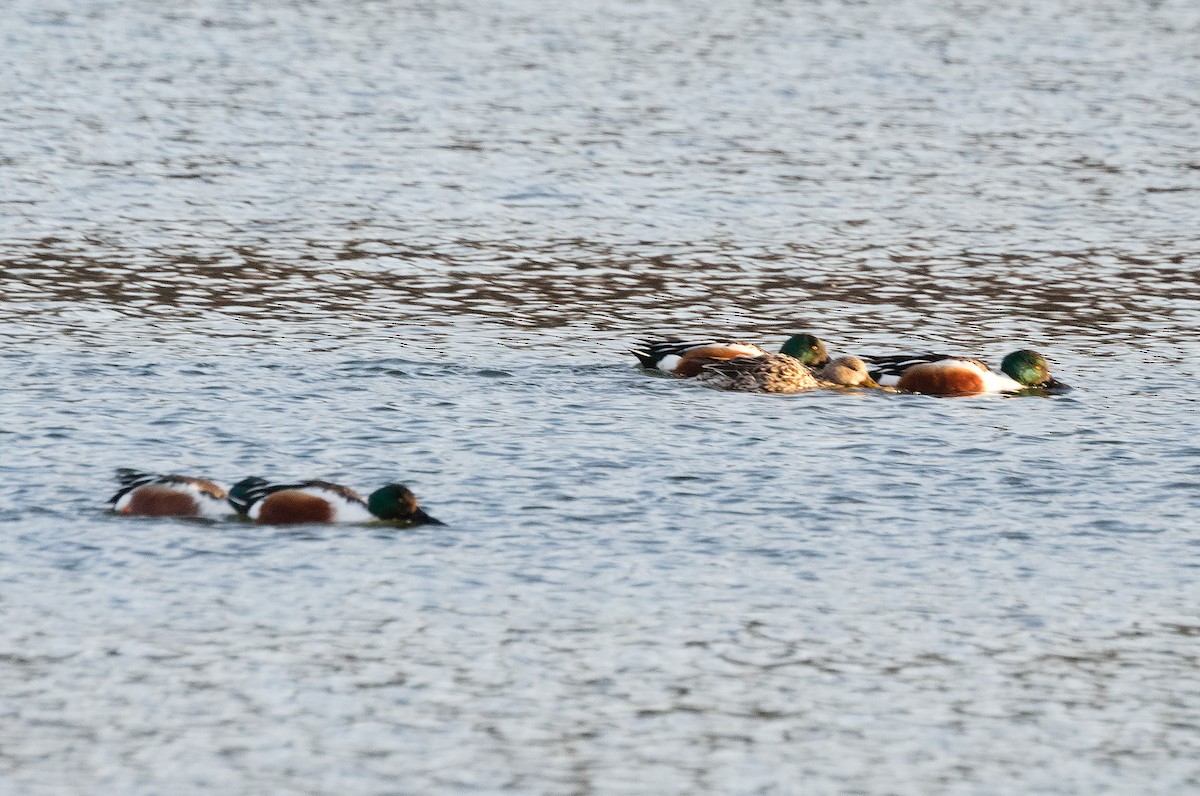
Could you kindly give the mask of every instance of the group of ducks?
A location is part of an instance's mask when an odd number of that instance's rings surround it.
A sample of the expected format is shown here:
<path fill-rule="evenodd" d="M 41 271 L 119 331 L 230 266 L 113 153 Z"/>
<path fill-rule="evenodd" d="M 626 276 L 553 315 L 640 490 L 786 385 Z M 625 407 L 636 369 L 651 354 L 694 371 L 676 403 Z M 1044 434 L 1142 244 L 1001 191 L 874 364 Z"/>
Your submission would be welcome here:
<path fill-rule="evenodd" d="M 931 353 L 864 357 L 846 356 L 830 359 L 825 344 L 813 335 L 800 334 L 790 337 L 776 355 L 755 345 L 738 342 L 664 340 L 645 342 L 643 348 L 631 351 L 644 368 L 691 379 L 719 389 L 750 392 L 788 393 L 823 388 L 875 388 L 942 396 L 1039 391 L 1046 393 L 1064 392 L 1070 388 L 1052 377 L 1046 360 L 1039 353 L 1025 349 L 1012 352 L 1002 360 L 999 374 L 978 359 Z"/>
<path fill-rule="evenodd" d="M 632 351 L 644 368 L 692 379 L 720 389 L 753 392 L 788 393 L 823 388 L 876 388 L 945 396 L 1028 391 L 1063 392 L 1070 388 L 1051 377 L 1046 360 L 1034 351 L 1018 350 L 1005 357 L 997 374 L 977 359 L 931 354 L 866 357 L 843 356 L 830 360 L 824 342 L 808 333 L 791 336 L 776 355 L 744 342 L 648 340 L 642 349 Z M 278 525 L 383 521 L 402 525 L 443 524 L 423 511 L 413 493 L 402 484 L 387 484 L 364 498 L 351 488 L 320 480 L 274 483 L 259 477 L 244 478 L 227 490 L 211 480 L 186 476 L 154 474 L 123 468 L 116 472 L 122 488 L 109 500 L 115 512 L 126 515 L 218 518 L 234 516 L 257 523 Z"/>
<path fill-rule="evenodd" d="M 348 487 L 321 480 L 275 483 L 259 477 L 247 477 L 227 489 L 208 479 L 179 475 L 163 475 L 122 468 L 116 471 L 121 488 L 109 501 L 116 513 L 130 516 L 222 518 L 236 517 L 262 524 L 285 525 L 305 523 L 355 523 L 382 521 L 406 525 L 443 524 L 422 510 L 415 495 L 402 484 L 390 483 L 364 497 Z"/>

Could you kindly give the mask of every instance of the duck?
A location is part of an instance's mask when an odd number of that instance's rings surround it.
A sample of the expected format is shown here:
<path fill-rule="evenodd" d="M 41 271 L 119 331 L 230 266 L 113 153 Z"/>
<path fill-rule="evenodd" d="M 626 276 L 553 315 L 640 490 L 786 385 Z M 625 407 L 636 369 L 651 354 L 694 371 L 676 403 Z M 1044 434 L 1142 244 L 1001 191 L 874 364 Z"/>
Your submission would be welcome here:
<path fill-rule="evenodd" d="M 800 360 L 785 354 L 769 354 L 758 357 L 740 357 L 706 364 L 697 381 L 718 389 L 747 392 L 790 393 L 825 388 L 881 387 L 869 375 L 866 364 L 860 358 L 852 356 L 838 357 L 816 370 L 804 365 Z"/>
<path fill-rule="evenodd" d="M 122 487 L 109 500 L 114 512 L 127 516 L 219 518 L 231 514 L 225 488 L 208 479 L 182 475 L 149 473 L 130 468 L 118 468 L 115 477 Z"/>
<path fill-rule="evenodd" d="M 932 353 L 921 354 L 866 357 L 871 364 L 870 376 L 882 385 L 892 386 L 901 391 L 943 396 L 969 395 L 987 393 L 1009 393 L 1032 389 L 1056 393 L 1066 392 L 1072 388 L 1051 376 L 1048 363 L 1043 356 L 1029 349 L 1020 349 L 1009 354 L 1002 360 L 999 373 L 993 371 L 980 359 Z"/>
<path fill-rule="evenodd" d="M 759 346 L 742 342 L 722 342 L 714 340 L 699 340 L 687 341 L 673 340 L 651 341 L 643 342 L 643 348 L 630 351 L 645 369 L 662 371 L 679 377 L 690 378 L 700 375 L 709 363 L 737 358 L 755 358 L 768 356 L 768 352 Z M 815 336 L 808 334 L 797 334 L 788 338 L 779 353 L 790 357 L 807 366 L 820 367 L 828 363 L 829 359 L 825 344 Z"/>
<path fill-rule="evenodd" d="M 253 475 L 238 481 L 229 491 L 227 502 L 239 515 L 257 523 L 283 525 L 305 523 L 359 523 L 383 520 L 414 525 L 420 524 L 445 525 L 421 509 L 415 495 L 404 485 L 397 483 L 388 484 L 373 492 L 365 499 L 352 488 L 321 480 L 275 483 Z"/>

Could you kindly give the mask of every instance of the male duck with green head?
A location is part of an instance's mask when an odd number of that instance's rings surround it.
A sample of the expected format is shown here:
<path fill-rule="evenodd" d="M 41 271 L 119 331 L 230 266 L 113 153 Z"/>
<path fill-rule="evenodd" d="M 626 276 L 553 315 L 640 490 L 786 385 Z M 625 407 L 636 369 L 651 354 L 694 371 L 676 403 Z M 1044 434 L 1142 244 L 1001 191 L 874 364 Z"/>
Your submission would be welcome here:
<path fill-rule="evenodd" d="M 1048 361 L 1034 350 L 1022 349 L 1011 353 L 1002 360 L 1000 373 L 993 372 L 981 360 L 940 354 L 902 355 L 864 357 L 870 364 L 870 375 L 883 386 L 893 386 L 902 391 L 944 396 L 1018 392 L 1028 390 L 1039 390 L 1048 393 L 1067 392 L 1071 387 L 1051 377 Z"/>
<path fill-rule="evenodd" d="M 687 378 L 694 377 L 704 373 L 707 365 L 737 358 L 753 358 L 769 356 L 768 352 L 756 345 L 739 342 L 722 342 L 714 340 L 683 341 L 677 340 L 645 341 L 642 349 L 632 351 L 643 368 L 660 371 Z M 829 363 L 829 357 L 824 343 L 811 334 L 798 334 L 790 337 L 784 344 L 779 353 L 787 356 L 810 368 L 817 369 Z"/>
<path fill-rule="evenodd" d="M 353 489 L 322 480 L 310 480 L 288 483 L 273 483 L 258 477 L 248 477 L 235 484 L 229 491 L 228 502 L 241 516 L 262 524 L 337 523 L 359 523 L 381 520 L 409 524 L 443 524 L 422 510 L 415 495 L 403 484 L 389 484 L 373 492 L 365 499 Z"/>

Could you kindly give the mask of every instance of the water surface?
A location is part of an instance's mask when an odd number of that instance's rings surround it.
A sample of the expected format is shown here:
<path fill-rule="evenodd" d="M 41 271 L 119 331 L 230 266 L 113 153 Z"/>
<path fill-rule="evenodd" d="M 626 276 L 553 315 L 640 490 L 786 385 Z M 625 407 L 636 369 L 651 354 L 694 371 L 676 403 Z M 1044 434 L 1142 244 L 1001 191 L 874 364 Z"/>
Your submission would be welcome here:
<path fill-rule="evenodd" d="M 1200 13 L 1191 3 L 1051 2 L 1020 9 L 968 3 L 553 3 L 195 3 L 89 3 L 15 3 L 0 13 L 0 320 L 5 401 L 0 416 L 0 783 L 18 793 L 996 793 L 1193 793 L 1200 784 L 1196 515 L 1200 493 L 1197 369 Z M 776 345 L 795 330 L 820 334 L 839 353 L 947 350 L 997 361 L 1018 346 L 1039 348 L 1074 392 L 1053 398 L 937 398 L 872 394 L 734 395 L 639 372 L 626 351 L 645 336 L 717 334 Z M 448 528 L 267 528 L 111 517 L 103 509 L 118 465 L 215 476 L 325 477 L 368 490 L 397 478 L 411 485 Z"/>

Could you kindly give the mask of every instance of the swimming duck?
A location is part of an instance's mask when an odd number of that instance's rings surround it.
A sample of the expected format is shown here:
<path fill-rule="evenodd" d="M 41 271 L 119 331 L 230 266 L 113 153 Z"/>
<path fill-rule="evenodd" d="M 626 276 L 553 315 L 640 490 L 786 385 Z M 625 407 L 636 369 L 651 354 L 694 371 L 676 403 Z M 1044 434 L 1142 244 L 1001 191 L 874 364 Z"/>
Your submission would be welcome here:
<path fill-rule="evenodd" d="M 738 342 L 720 342 L 712 340 L 694 341 L 644 341 L 644 349 L 632 351 L 644 369 L 654 369 L 682 377 L 693 377 L 701 374 L 708 363 L 738 358 L 769 356 L 768 352 L 756 345 Z M 789 338 L 779 352 L 811 367 L 820 367 L 830 360 L 824 343 L 813 335 L 799 334 Z"/>
<path fill-rule="evenodd" d="M 122 488 L 109 500 L 115 512 L 131 516 L 146 516 L 165 517 L 170 516 L 215 518 L 230 515 L 230 508 L 226 500 L 227 494 L 224 488 L 207 479 L 178 475 L 167 475 L 148 473 L 128 468 L 121 468 L 116 471 L 116 477 Z"/>
<path fill-rule="evenodd" d="M 823 388 L 846 387 L 865 387 L 876 388 L 880 386 L 869 375 L 865 363 L 857 357 L 845 356 L 837 358 L 818 370 L 807 367 L 794 357 L 783 354 L 769 354 L 758 357 L 743 357 L 708 363 L 697 380 L 720 389 L 753 392 L 788 393 Z"/>
<path fill-rule="evenodd" d="M 994 392 L 1015 392 L 1032 388 L 1056 392 L 1069 391 L 1069 386 L 1051 377 L 1048 363 L 1041 355 L 1031 350 L 1022 349 L 1011 353 L 1002 360 L 1000 374 L 990 370 L 986 364 L 977 359 L 950 356 L 941 354 L 899 355 L 867 358 L 872 364 L 870 375 L 881 384 L 895 387 L 900 390 L 933 395 L 966 395 Z"/>
<path fill-rule="evenodd" d="M 381 520 L 419 524 L 444 524 L 422 511 L 415 495 L 406 487 L 398 483 L 389 484 L 373 492 L 365 499 L 353 489 L 322 480 L 309 480 L 291 483 L 273 483 L 258 477 L 249 477 L 238 482 L 229 490 L 228 503 L 241 515 L 262 524 L 335 523 L 358 523 Z"/>

